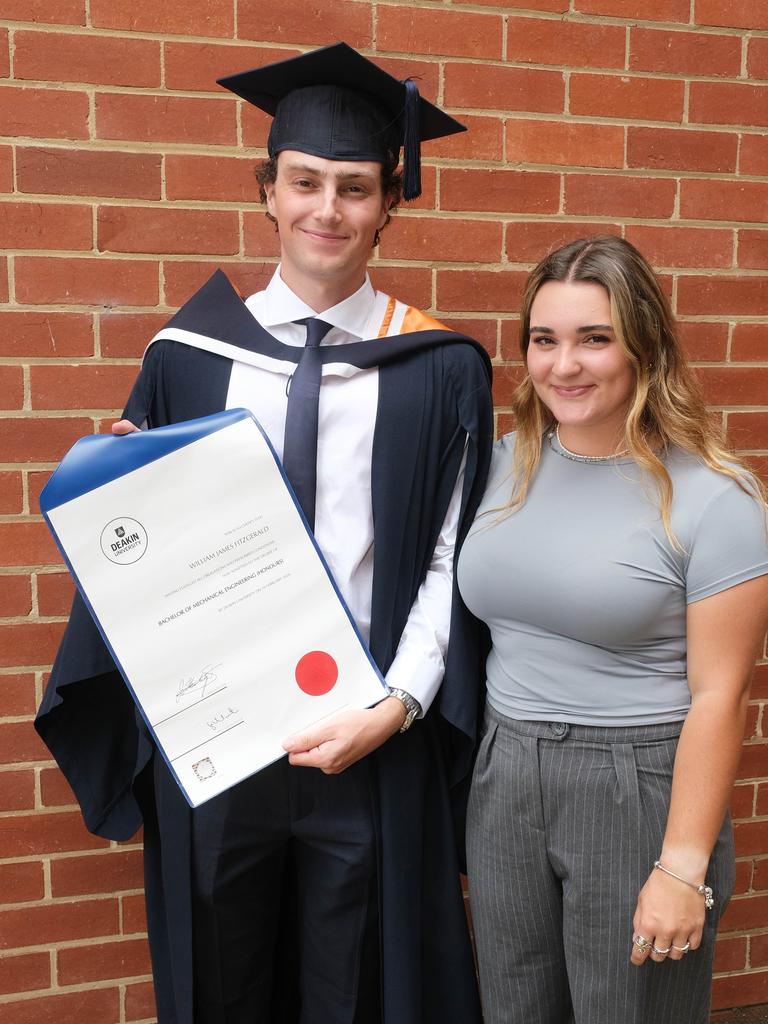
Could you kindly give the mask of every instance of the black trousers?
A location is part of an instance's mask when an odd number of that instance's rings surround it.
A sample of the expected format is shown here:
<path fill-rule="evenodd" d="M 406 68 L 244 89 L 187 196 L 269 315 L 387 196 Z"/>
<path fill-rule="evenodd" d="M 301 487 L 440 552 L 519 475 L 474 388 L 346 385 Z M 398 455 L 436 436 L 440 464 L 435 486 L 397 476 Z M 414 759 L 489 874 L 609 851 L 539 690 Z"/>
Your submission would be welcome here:
<path fill-rule="evenodd" d="M 338 775 L 328 776 L 315 769 L 291 767 L 286 757 L 193 811 L 193 921 L 195 1024 L 377 1024 L 380 1018 L 376 843 L 368 765 L 365 759 Z"/>

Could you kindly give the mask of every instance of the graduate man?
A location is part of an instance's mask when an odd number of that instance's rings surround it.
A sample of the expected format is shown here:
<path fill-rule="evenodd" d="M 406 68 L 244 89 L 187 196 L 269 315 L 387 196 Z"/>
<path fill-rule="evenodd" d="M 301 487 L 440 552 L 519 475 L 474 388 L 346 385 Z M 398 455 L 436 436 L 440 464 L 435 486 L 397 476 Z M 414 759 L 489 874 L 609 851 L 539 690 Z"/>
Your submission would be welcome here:
<path fill-rule="evenodd" d="M 77 793 L 88 828 L 101 835 L 125 840 L 144 824 L 147 912 L 160 1024 L 472 1024 L 480 1019 L 449 805 L 451 791 L 467 778 L 474 738 L 480 673 L 475 628 L 454 591 L 453 558 L 481 494 L 491 441 L 490 366 L 479 345 L 371 286 L 366 262 L 400 195 L 399 154 L 404 145 L 404 195 L 419 195 L 419 142 L 462 130 L 462 126 L 343 43 L 224 79 L 221 84 L 274 116 L 265 165 L 258 171 L 263 201 L 280 234 L 281 262 L 267 288 L 243 302 L 220 271 L 169 321 L 150 346 L 117 433 L 193 418 L 229 407 L 246 406 L 259 418 L 279 456 L 345 600 L 391 690 L 374 708 L 346 713 L 284 742 L 289 755 L 192 812 L 152 743 L 81 600 L 77 599 L 36 724 Z"/>

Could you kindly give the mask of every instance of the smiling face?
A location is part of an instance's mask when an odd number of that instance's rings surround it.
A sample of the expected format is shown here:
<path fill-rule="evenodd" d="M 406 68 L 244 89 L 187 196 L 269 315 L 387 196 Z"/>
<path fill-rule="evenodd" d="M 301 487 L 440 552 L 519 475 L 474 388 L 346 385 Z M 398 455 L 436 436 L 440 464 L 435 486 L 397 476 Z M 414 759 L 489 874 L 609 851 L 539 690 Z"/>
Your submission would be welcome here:
<path fill-rule="evenodd" d="M 529 340 L 526 356 L 528 372 L 537 395 L 560 425 L 562 443 L 582 455 L 608 455 L 621 446 L 626 418 L 635 390 L 635 372 L 615 334 L 608 291 L 601 285 L 585 282 L 547 281 L 538 290 L 531 305 Z"/>
<path fill-rule="evenodd" d="M 325 309 L 354 293 L 363 283 L 376 231 L 383 227 L 387 218 L 387 206 L 382 189 L 382 165 L 375 162 L 340 161 L 326 159 L 295 151 L 285 150 L 279 154 L 276 182 L 265 185 L 268 212 L 278 221 L 281 250 L 281 277 L 293 291 L 316 309 L 318 300 Z"/>

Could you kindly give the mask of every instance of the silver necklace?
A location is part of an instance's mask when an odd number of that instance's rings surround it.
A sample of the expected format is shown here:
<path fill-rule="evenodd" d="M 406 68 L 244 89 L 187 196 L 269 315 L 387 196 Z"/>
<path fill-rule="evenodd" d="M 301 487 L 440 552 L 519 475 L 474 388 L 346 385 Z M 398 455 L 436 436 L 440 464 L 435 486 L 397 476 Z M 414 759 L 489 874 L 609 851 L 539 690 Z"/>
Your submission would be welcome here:
<path fill-rule="evenodd" d="M 556 438 L 561 451 L 558 453 L 573 461 L 589 463 L 604 463 L 621 457 L 628 454 L 628 450 L 626 449 L 607 455 L 595 456 L 582 455 L 571 451 L 564 445 L 560 437 L 559 422 L 554 431 L 549 433 L 550 447 L 553 447 L 551 442 L 554 435 Z"/>

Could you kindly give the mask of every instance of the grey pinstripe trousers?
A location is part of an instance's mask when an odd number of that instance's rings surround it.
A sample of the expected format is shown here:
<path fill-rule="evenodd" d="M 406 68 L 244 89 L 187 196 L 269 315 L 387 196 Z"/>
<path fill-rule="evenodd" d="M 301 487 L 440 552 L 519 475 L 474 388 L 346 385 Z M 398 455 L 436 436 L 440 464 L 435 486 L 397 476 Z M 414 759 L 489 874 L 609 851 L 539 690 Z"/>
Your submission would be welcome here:
<path fill-rule="evenodd" d="M 712 963 L 717 923 L 734 885 L 734 858 L 730 818 L 725 820 L 708 868 L 707 881 L 715 890 L 716 907 L 708 913 L 702 945 L 678 962 L 648 963 L 639 969 L 629 962 L 636 898 L 660 852 L 668 810 L 675 750 L 682 723 L 622 728 L 607 728 L 511 720 L 488 708 L 474 774 L 467 825 L 470 895 L 486 1024 L 704 1024 L 708 1021 Z"/>

